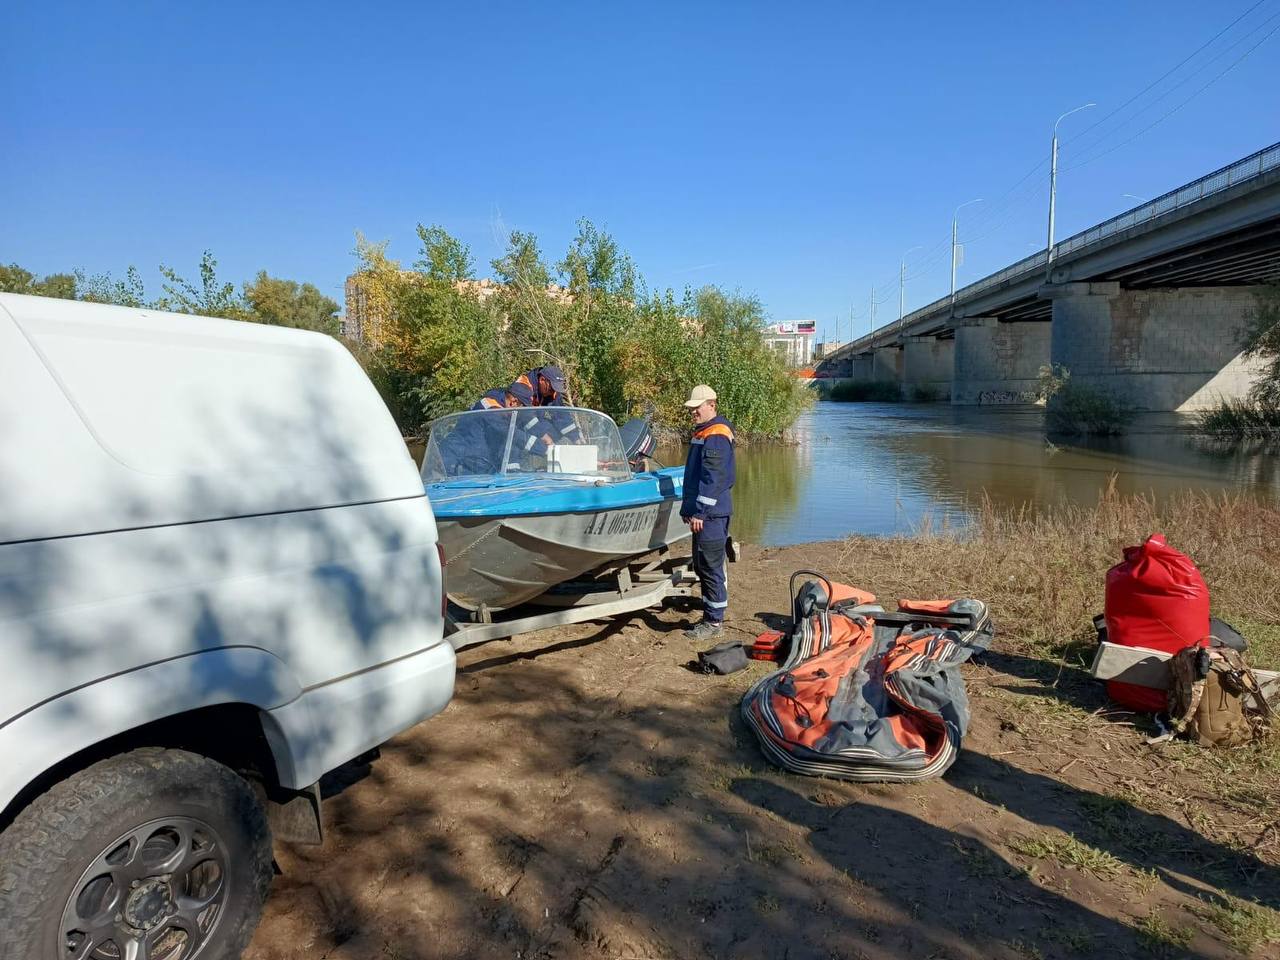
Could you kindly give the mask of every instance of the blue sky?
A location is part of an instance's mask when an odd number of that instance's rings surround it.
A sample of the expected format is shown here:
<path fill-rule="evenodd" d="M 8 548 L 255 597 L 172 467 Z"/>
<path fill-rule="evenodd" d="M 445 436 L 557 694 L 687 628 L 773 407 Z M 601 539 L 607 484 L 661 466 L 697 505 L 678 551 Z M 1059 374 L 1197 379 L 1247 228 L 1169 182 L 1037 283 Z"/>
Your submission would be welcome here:
<path fill-rule="evenodd" d="M 135 263 L 154 294 L 161 261 L 193 276 L 202 249 L 213 249 L 224 277 L 239 282 L 259 270 L 308 281 L 339 300 L 356 230 L 391 243 L 391 254 L 410 262 L 416 257 L 415 223 L 439 223 L 471 245 L 484 274 L 506 230 L 533 231 L 552 260 L 560 256 L 583 215 L 611 231 L 634 257 L 651 289 L 713 283 L 758 294 L 774 319 L 811 318 L 847 339 L 851 304 L 865 332 L 871 287 L 881 288 L 877 322 L 896 317 L 898 260 L 909 247 L 907 310 L 947 292 L 951 212 L 963 200 L 986 198 L 961 212 L 962 285 L 1044 245 L 1047 163 L 1016 187 L 1048 155 L 1051 125 L 1059 114 L 1091 99 L 1099 106 L 1064 120 L 1057 236 L 1064 236 L 1159 193 L 1280 139 L 1280 33 L 1231 66 L 1280 24 L 1280 1 L 1029 4 L 677 3 L 343 4 L 76 4 L 19 2 L 8 9 L 0 80 L 4 109 L 0 196 L 5 221 L 0 259 L 43 273 L 78 267 L 118 274 Z M 1244 18 L 1216 42 L 1103 125 L 1090 129 L 1243 14 Z"/>

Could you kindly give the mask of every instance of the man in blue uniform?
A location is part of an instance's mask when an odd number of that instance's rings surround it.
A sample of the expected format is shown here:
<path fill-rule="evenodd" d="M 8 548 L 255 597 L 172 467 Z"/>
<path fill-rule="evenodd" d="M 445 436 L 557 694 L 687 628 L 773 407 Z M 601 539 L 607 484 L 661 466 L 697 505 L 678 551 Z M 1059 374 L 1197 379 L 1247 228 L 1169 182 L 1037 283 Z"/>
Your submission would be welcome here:
<path fill-rule="evenodd" d="M 458 474 L 479 474 L 503 472 L 504 465 L 498 462 L 505 447 L 510 417 L 493 417 L 489 418 L 463 418 L 445 441 L 443 453 L 453 468 L 450 472 Z M 533 395 L 527 386 L 517 382 L 506 387 L 489 390 L 469 409 L 473 411 L 532 407 Z M 516 414 L 518 420 L 512 440 L 511 462 L 518 462 L 519 453 L 532 451 L 539 441 L 519 424 L 522 415 Z"/>
<path fill-rule="evenodd" d="M 506 388 L 497 388 L 486 391 L 478 401 L 472 405 L 471 410 L 525 407 L 533 405 L 533 394 L 526 384 L 516 381 Z"/>
<path fill-rule="evenodd" d="M 533 393 L 535 405 L 542 408 L 567 407 L 572 405 L 567 393 L 567 383 L 562 369 L 555 365 L 548 365 L 525 372 L 514 382 L 527 386 Z M 571 413 L 552 410 L 547 410 L 544 415 L 549 429 L 548 437 L 555 443 L 584 443 L 579 426 Z"/>
<path fill-rule="evenodd" d="M 729 523 L 732 511 L 732 490 L 736 477 L 733 428 L 729 422 L 717 413 L 717 394 L 709 385 L 694 386 L 685 405 L 690 411 L 694 427 L 684 474 L 681 516 L 692 529 L 694 567 L 701 584 L 703 620 L 684 632 L 692 640 L 704 641 L 720 635 L 728 604 L 725 562 Z"/>

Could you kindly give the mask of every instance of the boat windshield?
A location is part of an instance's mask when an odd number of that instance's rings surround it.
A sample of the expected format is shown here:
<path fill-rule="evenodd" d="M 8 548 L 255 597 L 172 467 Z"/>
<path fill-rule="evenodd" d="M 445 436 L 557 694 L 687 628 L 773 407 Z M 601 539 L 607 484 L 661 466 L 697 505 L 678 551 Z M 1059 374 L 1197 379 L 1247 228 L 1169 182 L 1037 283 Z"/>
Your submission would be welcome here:
<path fill-rule="evenodd" d="M 485 477 L 533 474 L 566 479 L 619 481 L 631 479 L 630 469 L 616 424 L 607 415 L 593 410 L 565 407 L 523 407 L 470 411 L 448 415 L 432 422 L 421 474 L 427 484 L 465 477 Z"/>

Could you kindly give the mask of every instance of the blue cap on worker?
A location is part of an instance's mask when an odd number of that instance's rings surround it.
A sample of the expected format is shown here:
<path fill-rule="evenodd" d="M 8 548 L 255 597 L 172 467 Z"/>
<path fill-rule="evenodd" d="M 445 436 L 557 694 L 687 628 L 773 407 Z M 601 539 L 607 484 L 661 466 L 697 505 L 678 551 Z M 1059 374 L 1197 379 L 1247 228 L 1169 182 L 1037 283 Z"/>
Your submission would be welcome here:
<path fill-rule="evenodd" d="M 567 394 L 567 383 L 562 369 L 556 365 L 549 365 L 540 368 L 540 374 L 548 380 L 557 394 Z"/>
<path fill-rule="evenodd" d="M 533 390 L 526 384 L 519 381 L 514 381 L 505 389 L 508 393 L 516 397 L 522 405 L 528 406 L 533 404 Z"/>

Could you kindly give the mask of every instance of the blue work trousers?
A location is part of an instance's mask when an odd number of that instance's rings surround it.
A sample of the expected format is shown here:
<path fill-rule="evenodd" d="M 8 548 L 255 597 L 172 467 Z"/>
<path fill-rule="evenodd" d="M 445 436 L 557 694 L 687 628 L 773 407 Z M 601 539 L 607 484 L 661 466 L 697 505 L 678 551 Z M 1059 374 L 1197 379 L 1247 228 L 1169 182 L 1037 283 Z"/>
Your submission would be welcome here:
<path fill-rule="evenodd" d="M 726 561 L 726 545 L 729 521 L 729 517 L 705 518 L 701 533 L 695 532 L 692 536 L 694 569 L 700 580 L 704 619 L 718 624 L 724 620 L 728 603 Z"/>

